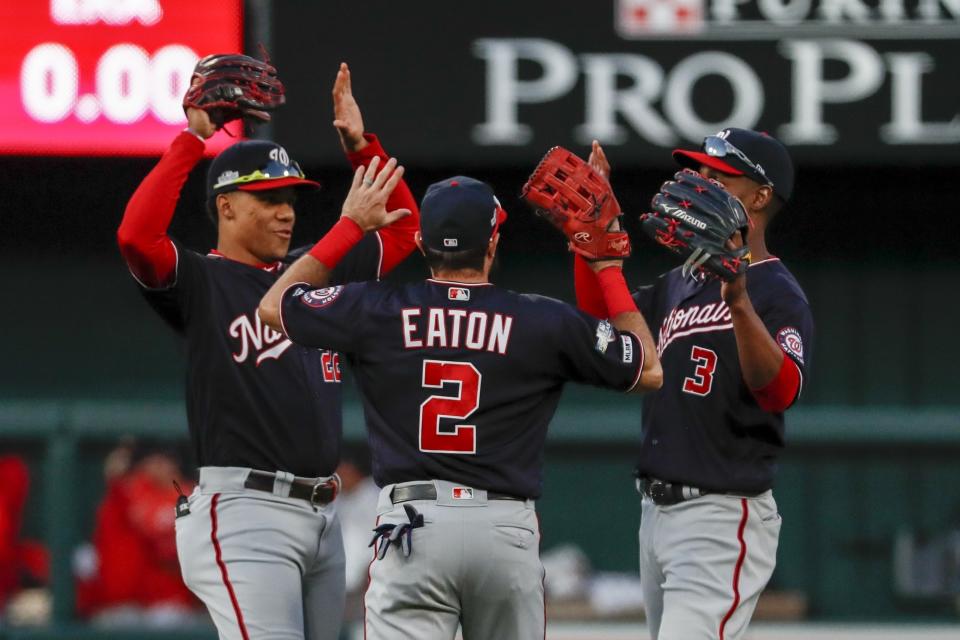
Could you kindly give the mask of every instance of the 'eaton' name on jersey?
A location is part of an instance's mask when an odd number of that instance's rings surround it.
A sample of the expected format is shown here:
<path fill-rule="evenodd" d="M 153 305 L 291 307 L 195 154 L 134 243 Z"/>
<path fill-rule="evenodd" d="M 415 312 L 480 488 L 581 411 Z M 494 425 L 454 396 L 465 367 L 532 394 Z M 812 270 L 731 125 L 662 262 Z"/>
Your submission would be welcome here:
<path fill-rule="evenodd" d="M 436 348 L 465 349 L 495 353 L 502 355 L 506 354 L 509 342 L 513 321 L 511 316 L 483 311 L 451 308 L 408 308 L 401 311 L 402 332 L 405 349 Z"/>

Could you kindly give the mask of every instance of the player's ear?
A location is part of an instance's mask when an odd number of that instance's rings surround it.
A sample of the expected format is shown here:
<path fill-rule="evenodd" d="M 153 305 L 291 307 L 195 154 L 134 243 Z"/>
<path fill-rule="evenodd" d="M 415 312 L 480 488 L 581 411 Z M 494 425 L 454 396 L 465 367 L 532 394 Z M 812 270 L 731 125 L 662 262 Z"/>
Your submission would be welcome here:
<path fill-rule="evenodd" d="M 426 255 L 424 249 L 422 241 L 422 237 L 420 231 L 416 231 L 414 237 L 416 245 L 422 255 Z"/>
<path fill-rule="evenodd" d="M 755 211 L 763 211 L 771 202 L 774 196 L 772 188 L 768 185 L 762 185 L 755 190 L 751 198 L 750 208 Z"/>
<path fill-rule="evenodd" d="M 499 232 L 496 232 L 488 244 L 487 251 L 487 258 L 491 260 L 494 258 L 497 248 L 500 236 Z"/>
<path fill-rule="evenodd" d="M 235 217 L 235 212 L 232 207 L 232 204 L 229 194 L 219 194 L 216 198 L 216 206 L 218 217 L 222 217 L 231 220 Z"/>

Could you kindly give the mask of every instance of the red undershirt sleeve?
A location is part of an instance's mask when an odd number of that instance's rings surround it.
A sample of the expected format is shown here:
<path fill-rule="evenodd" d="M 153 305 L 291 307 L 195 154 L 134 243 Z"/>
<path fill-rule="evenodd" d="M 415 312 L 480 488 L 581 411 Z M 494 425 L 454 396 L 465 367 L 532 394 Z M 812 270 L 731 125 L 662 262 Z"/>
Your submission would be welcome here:
<path fill-rule="evenodd" d="M 800 394 L 801 375 L 798 366 L 790 356 L 785 353 L 780 369 L 772 381 L 760 389 L 750 389 L 760 407 L 766 411 L 773 413 L 781 413 L 791 406 Z"/>
<path fill-rule="evenodd" d="M 419 228 L 419 211 L 416 201 L 405 180 L 401 180 L 387 202 L 386 207 L 388 211 L 404 208 L 409 209 L 412 213 L 389 226 L 381 229 L 376 232 L 380 238 L 382 246 L 382 261 L 379 276 L 386 275 L 409 255 L 415 247 L 414 235 Z M 363 136 L 369 143 L 365 148 L 357 152 L 346 153 L 354 169 L 363 166 L 368 166 L 373 157 L 381 157 L 381 163 L 385 163 L 389 158 L 375 134 L 368 133 Z"/>
<path fill-rule="evenodd" d="M 579 309 L 597 318 L 604 319 L 609 318 L 609 313 L 596 275 L 582 256 L 575 254 L 574 261 L 574 280 L 577 305 Z"/>
<path fill-rule="evenodd" d="M 167 232 L 184 184 L 189 174 L 203 155 L 205 144 L 195 135 L 187 130 L 179 134 L 154 168 L 141 183 L 128 202 L 123 218 L 117 232 L 117 241 L 122 255 L 134 277 L 146 288 L 164 288 L 173 284 L 176 277 L 176 250 Z"/>

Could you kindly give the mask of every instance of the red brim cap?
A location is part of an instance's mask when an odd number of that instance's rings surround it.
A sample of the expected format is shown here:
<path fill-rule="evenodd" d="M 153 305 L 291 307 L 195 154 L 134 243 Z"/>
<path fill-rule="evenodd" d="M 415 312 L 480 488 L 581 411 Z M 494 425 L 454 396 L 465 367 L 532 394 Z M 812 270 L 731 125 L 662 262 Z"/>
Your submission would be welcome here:
<path fill-rule="evenodd" d="M 700 166 L 704 165 L 728 174 L 737 176 L 744 175 L 744 172 L 735 168 L 721 159 L 701 152 L 676 149 L 672 153 L 674 159 L 682 166 L 698 171 Z"/>
<path fill-rule="evenodd" d="M 261 180 L 241 185 L 237 189 L 245 191 L 260 191 L 276 189 L 290 186 L 309 189 L 318 189 L 322 186 L 317 182 L 293 176 L 267 180 Z"/>

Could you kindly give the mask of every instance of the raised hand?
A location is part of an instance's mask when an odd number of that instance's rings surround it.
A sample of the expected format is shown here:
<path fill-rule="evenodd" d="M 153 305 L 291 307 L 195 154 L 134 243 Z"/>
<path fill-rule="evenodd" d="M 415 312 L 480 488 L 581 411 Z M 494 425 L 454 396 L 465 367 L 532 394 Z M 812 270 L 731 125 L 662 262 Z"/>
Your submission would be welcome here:
<path fill-rule="evenodd" d="M 588 164 L 596 171 L 609 181 L 611 172 L 611 166 L 605 155 L 605 153 L 597 140 L 593 140 L 590 155 L 588 159 Z"/>
<path fill-rule="evenodd" d="M 344 150 L 348 152 L 355 152 L 361 150 L 368 144 L 364 136 L 364 126 L 360 109 L 352 93 L 351 75 L 348 66 L 345 62 L 341 62 L 332 91 L 334 114 L 333 126 L 337 129 Z"/>
<path fill-rule="evenodd" d="M 411 213 L 410 209 L 398 209 L 387 212 L 386 207 L 387 200 L 402 178 L 404 171 L 395 158 L 391 158 L 378 173 L 380 158 L 375 156 L 367 167 L 358 167 L 355 172 L 350 190 L 344 202 L 341 215 L 350 218 L 365 232 L 382 228 Z"/>
<path fill-rule="evenodd" d="M 188 128 L 196 134 L 205 139 L 209 139 L 217 130 L 216 125 L 212 122 L 208 113 L 204 110 L 200 108 L 190 106 L 185 108 L 188 122 Z M 196 75 L 192 80 L 191 87 L 196 86 L 202 83 L 202 79 Z"/>

